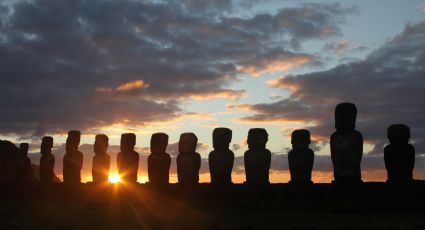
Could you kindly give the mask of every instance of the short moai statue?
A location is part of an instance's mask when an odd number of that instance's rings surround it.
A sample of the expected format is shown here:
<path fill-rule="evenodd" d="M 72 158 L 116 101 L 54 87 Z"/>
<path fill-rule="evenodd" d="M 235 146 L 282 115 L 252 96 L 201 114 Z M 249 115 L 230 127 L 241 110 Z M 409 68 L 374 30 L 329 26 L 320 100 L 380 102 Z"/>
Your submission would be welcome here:
<path fill-rule="evenodd" d="M 136 135 L 133 133 L 126 133 L 121 135 L 120 150 L 117 156 L 117 164 L 118 172 L 123 182 L 132 183 L 137 183 L 137 178 L 139 163 L 139 153 L 134 150 L 136 142 Z"/>
<path fill-rule="evenodd" d="M 354 103 L 341 103 L 336 106 L 335 113 L 335 127 L 337 131 L 333 133 L 330 139 L 331 157 L 334 169 L 334 183 L 355 183 L 362 182 L 361 177 L 361 161 L 363 153 L 363 139 L 362 134 L 355 129 L 357 109 Z"/>
<path fill-rule="evenodd" d="M 41 149 L 40 154 L 41 152 L 40 165 L 39 174 L 40 178 L 40 182 L 45 183 L 52 183 L 54 179 L 54 172 L 55 158 L 53 154 L 52 155 L 53 141 L 53 137 L 49 136 L 42 137 L 42 141 L 40 149 Z"/>
<path fill-rule="evenodd" d="M 110 164 L 110 155 L 107 153 L 108 145 L 109 140 L 107 136 L 103 134 L 99 134 L 95 136 L 94 151 L 95 154 L 93 158 L 92 165 L 92 173 L 93 183 L 108 183 Z"/>
<path fill-rule="evenodd" d="M 213 145 L 214 149 L 209 155 L 209 167 L 211 179 L 212 184 L 222 185 L 227 184 L 232 184 L 232 179 L 231 175 L 234 162 L 234 153 L 229 149 L 229 145 L 232 139 L 232 130 L 225 128 L 215 128 L 213 132 Z"/>
<path fill-rule="evenodd" d="M 314 152 L 308 147 L 311 142 L 310 137 L 310 131 L 303 129 L 296 130 L 292 133 L 291 142 L 292 146 L 292 150 L 288 154 L 288 160 L 291 177 L 290 183 L 299 184 L 308 184 L 312 183 L 311 178 L 314 160 Z"/>
<path fill-rule="evenodd" d="M 178 183 L 188 185 L 197 184 L 199 181 L 199 172 L 201 164 L 201 158 L 200 154 L 196 152 L 197 142 L 198 140 L 195 134 L 191 133 L 183 133 L 180 137 L 178 148 L 179 149 L 179 153 L 177 157 L 177 165 Z"/>
<path fill-rule="evenodd" d="M 266 148 L 266 144 L 268 140 L 268 134 L 266 130 L 262 128 L 254 128 L 249 130 L 248 135 L 248 146 L 249 150 L 246 151 L 244 155 L 244 160 L 246 179 L 246 184 L 260 185 L 269 184 L 269 172 L 271 164 L 271 152 Z"/>
<path fill-rule="evenodd" d="M 83 153 L 79 151 L 79 147 L 81 135 L 80 131 L 74 130 L 68 131 L 68 136 L 66 140 L 66 153 L 63 159 L 63 177 L 64 183 L 75 184 L 81 182 L 81 171 L 83 163 Z"/>
<path fill-rule="evenodd" d="M 21 152 L 18 147 L 11 142 L 6 140 L 2 140 L 1 142 L 0 140 L 0 183 L 8 183 L 17 182 L 19 178 L 20 174 L 20 166 Z"/>
<path fill-rule="evenodd" d="M 384 157 L 388 178 L 387 182 L 394 183 L 407 183 L 413 181 L 413 172 L 415 161 L 415 149 L 413 145 L 409 144 L 410 132 L 410 128 L 403 124 L 394 124 L 389 127 L 387 133 L 389 140 L 390 144 L 384 147 Z"/>
<path fill-rule="evenodd" d="M 24 182 L 33 182 L 35 181 L 34 170 L 33 172 L 31 161 L 29 157 L 28 156 L 29 144 L 27 143 L 21 143 L 19 147 L 21 153 L 20 160 L 20 166 L 19 181 Z"/>
<path fill-rule="evenodd" d="M 148 172 L 149 182 L 153 184 L 163 185 L 169 183 L 169 171 L 171 163 L 171 159 L 170 155 L 166 151 L 168 144 L 168 140 L 169 138 L 167 134 L 163 133 L 155 133 L 151 136 L 150 147 L 151 153 L 148 158 Z"/>

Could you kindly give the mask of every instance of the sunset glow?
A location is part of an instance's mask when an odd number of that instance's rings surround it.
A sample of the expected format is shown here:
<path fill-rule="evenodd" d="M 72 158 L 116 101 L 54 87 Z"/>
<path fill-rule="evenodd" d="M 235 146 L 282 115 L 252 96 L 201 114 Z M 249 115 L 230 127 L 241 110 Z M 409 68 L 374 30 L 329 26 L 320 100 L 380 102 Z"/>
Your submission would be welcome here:
<path fill-rule="evenodd" d="M 425 113 L 424 101 L 416 95 L 425 90 L 423 79 L 425 72 L 425 9 L 423 1 L 366 1 L 281 1 L 277 0 L 259 1 L 238 0 L 208 1 L 193 0 L 181 1 L 106 1 L 100 0 L 80 1 L 76 4 L 52 3 L 39 0 L 25 1 L 0 1 L 0 61 L 2 67 L 1 104 L 8 111 L 0 113 L 0 140 L 9 140 L 17 146 L 26 141 L 29 145 L 29 156 L 32 164 L 40 164 L 40 143 L 43 136 L 52 136 L 54 140 L 53 154 L 56 159 L 53 172 L 60 178 L 63 173 L 63 159 L 66 152 L 65 143 L 69 129 L 82 131 L 79 150 L 84 156 L 81 172 L 82 182 L 92 182 L 93 145 L 96 134 L 107 134 L 110 165 L 109 183 L 119 183 L 116 164 L 122 133 L 135 133 L 135 150 L 140 157 L 137 182 L 142 183 L 148 181 L 147 159 L 150 153 L 150 140 L 153 133 L 162 132 L 169 135 L 167 153 L 171 155 L 170 182 L 177 182 L 176 160 L 180 134 L 191 131 L 199 138 L 197 151 L 201 156 L 200 182 L 210 182 L 208 156 L 213 149 L 212 134 L 214 128 L 227 127 L 233 131 L 229 147 L 236 157 L 233 169 L 235 183 L 243 183 L 245 179 L 243 157 L 248 148 L 246 141 L 249 128 L 265 128 L 268 134 L 267 148 L 272 153 L 270 181 L 283 184 L 289 180 L 288 152 L 292 149 L 291 134 L 296 129 L 308 129 L 311 134 L 311 148 L 315 153 L 313 175 L 314 182 L 330 182 L 333 178 L 333 167 L 330 155 L 330 137 L 334 131 L 334 110 L 336 104 L 346 101 L 355 103 L 358 107 L 356 128 L 364 137 L 362 168 L 366 180 L 386 181 L 383 149 L 388 143 L 386 131 L 390 124 L 401 123 L 411 127 L 410 143 L 414 145 L 416 152 L 414 172 L 418 179 L 425 179 L 425 121 L 420 115 Z"/>
<path fill-rule="evenodd" d="M 111 174 L 113 175 L 109 175 L 108 181 L 113 184 L 118 183 L 121 181 L 120 176 L 117 174 Z"/>

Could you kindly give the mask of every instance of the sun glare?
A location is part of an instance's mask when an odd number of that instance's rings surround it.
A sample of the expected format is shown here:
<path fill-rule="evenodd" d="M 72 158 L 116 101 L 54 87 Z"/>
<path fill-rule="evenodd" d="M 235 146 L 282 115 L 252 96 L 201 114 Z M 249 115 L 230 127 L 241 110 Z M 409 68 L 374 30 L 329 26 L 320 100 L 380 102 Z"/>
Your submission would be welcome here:
<path fill-rule="evenodd" d="M 109 175 L 108 181 L 111 183 L 115 184 L 116 183 L 120 182 L 120 176 L 117 174 L 112 174 L 114 175 Z"/>

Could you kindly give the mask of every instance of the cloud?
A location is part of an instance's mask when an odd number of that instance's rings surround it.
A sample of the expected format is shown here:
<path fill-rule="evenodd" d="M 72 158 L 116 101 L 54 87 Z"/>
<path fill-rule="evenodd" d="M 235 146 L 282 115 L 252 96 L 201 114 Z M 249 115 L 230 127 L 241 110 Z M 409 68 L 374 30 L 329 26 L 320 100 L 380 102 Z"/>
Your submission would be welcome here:
<path fill-rule="evenodd" d="M 270 98 L 272 100 L 276 100 L 284 98 L 283 97 L 283 96 L 277 93 L 270 93 L 269 99 Z"/>
<path fill-rule="evenodd" d="M 124 83 L 120 85 L 116 88 L 116 91 L 128 91 L 138 89 L 145 89 L 149 87 L 150 85 L 146 83 L 142 80 L 136 80 L 132 81 L 129 82 L 125 83 Z"/>
<path fill-rule="evenodd" d="M 366 47 L 361 45 L 358 45 L 349 40 L 342 39 L 332 43 L 327 43 L 323 48 L 324 51 L 330 52 L 337 55 L 338 56 L 342 56 L 347 53 L 351 52 L 362 51 L 366 49 Z"/>
<path fill-rule="evenodd" d="M 313 65 L 319 65 L 320 63 L 319 59 L 311 55 L 305 54 L 297 54 L 282 52 L 279 52 L 271 54 L 265 55 L 255 58 L 246 61 L 243 66 L 239 68 L 240 71 L 256 77 L 260 76 L 265 73 L 275 72 L 282 71 L 287 71 L 306 64 Z"/>
<path fill-rule="evenodd" d="M 334 108 L 337 103 L 348 101 L 356 103 L 358 110 L 358 116 L 357 129 L 362 132 L 367 142 L 376 146 L 372 153 L 382 153 L 383 145 L 387 142 L 386 135 L 386 128 L 393 123 L 404 123 L 411 127 L 413 144 L 414 143 L 418 153 L 425 153 L 425 119 L 422 115 L 425 111 L 425 102 L 420 95 L 425 89 L 423 78 L 425 74 L 425 21 L 414 24 L 407 24 L 403 31 L 381 47 L 372 52 L 363 60 L 340 65 L 325 71 L 282 77 L 268 82 L 269 85 L 290 92 L 290 97 L 271 103 L 247 104 L 236 104 L 231 107 L 253 112 L 253 115 L 247 116 L 239 120 L 249 122 L 276 122 L 280 123 L 293 122 L 299 122 L 303 126 L 309 126 L 311 134 L 326 143 L 334 129 L 333 114 Z"/>
<path fill-rule="evenodd" d="M 232 147 L 232 151 L 239 151 L 237 150 L 241 149 L 241 145 L 237 144 L 233 144 Z"/>
<path fill-rule="evenodd" d="M 111 87 L 97 87 L 95 90 L 95 92 L 100 93 L 109 93 L 114 91 L 119 92 L 125 92 L 137 90 L 145 89 L 149 87 L 150 85 L 146 83 L 142 80 L 136 80 L 132 81 L 120 84 L 119 86 L 114 89 Z"/>
<path fill-rule="evenodd" d="M 313 55 L 296 51 L 305 40 L 326 38 L 340 34 L 340 26 L 345 20 L 347 14 L 355 13 L 357 9 L 336 4 L 306 4 L 296 7 L 280 9 L 275 13 L 258 13 L 250 17 L 239 17 L 221 12 L 231 12 L 236 2 L 221 0 L 204 4 L 199 1 L 189 0 L 182 5 L 174 1 L 101 1 L 56 1 L 37 0 L 1 3 L 0 61 L 2 81 L 0 88 L 0 107 L 4 108 L 0 114 L 0 134 L 14 134 L 28 136 L 39 134 L 39 130 L 51 134 L 64 132 L 70 129 L 88 130 L 124 122 L 139 125 L 175 119 L 187 113 L 182 106 L 186 101 L 216 98 L 237 99 L 245 95 L 246 91 L 233 89 L 229 86 L 240 79 L 239 74 L 250 73 L 256 75 L 269 71 L 280 71 L 317 63 L 318 59 Z"/>

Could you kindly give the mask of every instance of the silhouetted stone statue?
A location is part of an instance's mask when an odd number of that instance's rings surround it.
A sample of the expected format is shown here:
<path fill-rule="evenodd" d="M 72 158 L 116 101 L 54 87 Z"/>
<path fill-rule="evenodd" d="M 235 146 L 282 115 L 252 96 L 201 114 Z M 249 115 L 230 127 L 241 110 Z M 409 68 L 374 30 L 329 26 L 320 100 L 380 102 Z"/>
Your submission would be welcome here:
<path fill-rule="evenodd" d="M 246 179 L 246 184 L 254 184 L 256 185 L 269 184 L 269 171 L 271 164 L 271 152 L 266 148 L 266 144 L 268 140 L 268 134 L 266 130 L 262 128 L 254 128 L 249 130 L 248 137 L 248 146 L 249 150 L 246 151 L 244 155 L 244 159 Z"/>
<path fill-rule="evenodd" d="M 211 178 L 211 184 L 231 184 L 232 180 L 231 176 L 234 160 L 234 153 L 229 149 L 229 145 L 232 139 L 232 131 L 227 128 L 215 128 L 213 132 L 213 145 L 214 149 L 209 155 L 209 166 Z"/>
<path fill-rule="evenodd" d="M 1 141 L 0 142 L 0 182 L 3 183 L 7 183 L 16 182 L 18 179 L 20 171 L 19 163 L 21 152 L 18 147 L 11 142 L 9 141 L 3 140 Z"/>
<path fill-rule="evenodd" d="M 361 168 L 360 166 L 363 153 L 363 138 L 360 132 L 354 129 L 355 127 L 357 112 L 356 106 L 352 103 L 341 103 L 336 106 L 335 113 L 335 127 L 337 131 L 333 133 L 330 140 L 331 156 L 334 169 L 334 178 L 336 183 L 354 183 L 361 182 Z"/>
<path fill-rule="evenodd" d="M 42 138 L 42 141 L 40 149 L 41 149 L 40 153 L 41 153 L 39 174 L 40 176 L 40 182 L 45 183 L 50 183 L 54 181 L 54 171 L 55 158 L 53 154 L 52 155 L 53 142 L 53 138 L 50 136 L 46 136 Z"/>
<path fill-rule="evenodd" d="M 302 129 L 300 130 L 295 130 L 292 134 L 291 143 L 293 148 L 288 154 L 288 160 L 291 177 L 291 183 L 302 184 L 307 184 L 312 183 L 311 178 L 314 160 L 314 152 L 308 147 L 311 142 L 310 137 L 310 131 Z"/>
<path fill-rule="evenodd" d="M 179 153 L 177 157 L 177 166 L 178 182 L 181 184 L 197 184 L 199 181 L 199 172 L 201 164 L 201 158 L 200 154 L 196 152 L 197 142 L 198 140 L 195 134 L 191 133 L 184 133 L 180 135 L 179 145 L 178 150 L 179 148 Z"/>
<path fill-rule="evenodd" d="M 34 171 L 33 171 L 30 158 L 28 156 L 29 144 L 27 143 L 21 143 L 19 147 L 21 153 L 19 163 L 20 161 L 20 166 L 19 181 L 24 182 L 34 182 L 35 180 Z"/>
<path fill-rule="evenodd" d="M 80 139 L 81 135 L 80 131 L 73 130 L 68 132 L 68 136 L 66 140 L 66 153 L 63 159 L 63 179 L 65 183 L 80 183 L 81 179 L 81 170 L 83 162 L 83 155 L 78 149 L 80 143 Z"/>
<path fill-rule="evenodd" d="M 169 138 L 167 134 L 163 133 L 155 133 L 151 136 L 150 147 L 151 153 L 148 158 L 148 172 L 149 182 L 153 184 L 169 184 L 169 172 L 171 161 L 171 157 L 166 151 L 168 143 Z"/>
<path fill-rule="evenodd" d="M 107 152 L 108 146 L 108 142 L 109 140 L 107 136 L 103 134 L 100 134 L 95 136 L 94 150 L 95 156 L 93 157 L 92 166 L 92 174 L 93 182 L 96 183 L 108 183 L 110 164 L 110 157 L 108 153 Z"/>
<path fill-rule="evenodd" d="M 121 152 L 117 156 L 117 166 L 120 177 L 123 182 L 132 183 L 137 183 L 137 177 L 139 162 L 139 155 L 134 149 L 136 142 L 136 135 L 133 133 L 126 133 L 121 135 L 121 139 L 120 148 Z"/>
<path fill-rule="evenodd" d="M 387 181 L 393 183 L 404 183 L 413 181 L 413 172 L 415 161 L 415 149 L 413 145 L 409 144 L 410 133 L 410 129 L 408 126 L 401 124 L 394 124 L 389 127 L 387 133 L 390 142 L 391 143 L 384 148 L 384 156 L 388 179 Z"/>

